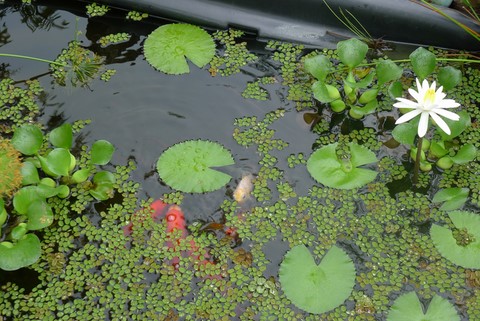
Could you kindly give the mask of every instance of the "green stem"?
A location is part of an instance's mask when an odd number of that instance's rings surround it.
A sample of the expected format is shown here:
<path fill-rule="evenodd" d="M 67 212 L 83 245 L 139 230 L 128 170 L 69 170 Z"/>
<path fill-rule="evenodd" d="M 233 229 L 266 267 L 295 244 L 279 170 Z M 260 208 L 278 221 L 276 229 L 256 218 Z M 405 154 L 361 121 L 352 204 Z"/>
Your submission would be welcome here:
<path fill-rule="evenodd" d="M 414 168 L 414 172 L 412 181 L 415 186 L 418 182 L 419 170 L 421 158 L 422 146 L 423 141 L 423 137 L 419 137 L 417 144 L 417 151 Z"/>
<path fill-rule="evenodd" d="M 52 64 L 63 66 L 65 66 L 65 64 L 49 60 L 35 57 L 20 55 L 14 54 L 0 53 L 0 57 L 11 57 L 16 58 L 25 59 Z"/>

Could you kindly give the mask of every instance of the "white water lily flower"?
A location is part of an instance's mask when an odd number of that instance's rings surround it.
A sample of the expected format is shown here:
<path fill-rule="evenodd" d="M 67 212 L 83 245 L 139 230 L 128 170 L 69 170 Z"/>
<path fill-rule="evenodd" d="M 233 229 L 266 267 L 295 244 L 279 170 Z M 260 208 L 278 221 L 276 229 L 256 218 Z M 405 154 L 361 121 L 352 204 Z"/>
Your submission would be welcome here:
<path fill-rule="evenodd" d="M 435 80 L 430 86 L 425 79 L 421 85 L 417 77 L 416 81 L 418 92 L 410 88 L 408 90 L 410 94 L 417 102 L 402 98 L 396 98 L 399 102 L 395 103 L 393 106 L 397 108 L 402 108 L 413 109 L 399 118 L 396 122 L 397 125 L 408 121 L 420 114 L 420 119 L 418 127 L 418 133 L 419 137 L 425 136 L 428 128 L 429 116 L 433 119 L 438 126 L 447 134 L 450 135 L 451 133 L 450 129 L 445 121 L 440 116 L 456 121 L 460 119 L 459 115 L 444 109 L 449 108 L 455 108 L 461 106 L 452 99 L 444 99 L 447 95 L 441 91 L 443 91 L 443 86 L 440 86 L 435 92 L 436 86 Z"/>

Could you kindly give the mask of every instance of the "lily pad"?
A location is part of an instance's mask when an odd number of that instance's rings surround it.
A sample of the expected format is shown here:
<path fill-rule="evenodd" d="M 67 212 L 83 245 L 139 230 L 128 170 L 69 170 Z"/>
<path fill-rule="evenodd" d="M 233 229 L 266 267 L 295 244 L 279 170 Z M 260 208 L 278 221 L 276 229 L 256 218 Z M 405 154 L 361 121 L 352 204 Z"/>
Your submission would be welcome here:
<path fill-rule="evenodd" d="M 404 294 L 397 298 L 392 306 L 388 315 L 387 321 L 461 321 L 453 305 L 447 300 L 435 294 L 430 302 L 430 303 L 426 312 L 423 311 L 421 302 L 419 300 L 415 292 L 411 292 Z"/>
<path fill-rule="evenodd" d="M 190 140 L 175 145 L 167 149 L 159 158 L 157 162 L 157 170 L 162 180 L 171 187 L 180 191 L 189 193 L 193 192 L 198 193 L 213 191 L 219 189 L 230 181 L 231 176 L 213 169 L 210 167 L 217 167 L 231 165 L 235 163 L 230 152 L 218 143 L 200 140 Z"/>
<path fill-rule="evenodd" d="M 197 66 L 201 68 L 211 61 L 215 53 L 215 44 L 211 36 L 205 31 L 199 27 L 188 24 L 168 24 L 160 27 L 153 31 L 146 39 L 144 45 L 144 54 L 147 61 L 155 68 L 168 74 L 183 74 L 189 72 L 189 67 L 185 57 L 191 60 Z"/>
<path fill-rule="evenodd" d="M 0 268 L 7 271 L 11 271 L 19 269 L 30 265 L 36 262 L 39 258 L 41 254 L 41 246 L 40 241 L 36 235 L 32 234 L 26 234 L 22 239 L 15 243 L 7 242 L 0 242 Z"/>
<path fill-rule="evenodd" d="M 282 288 L 289 300 L 299 308 L 310 313 L 320 314 L 331 310 L 342 304 L 350 295 L 354 286 L 356 273 L 354 264 L 350 258 L 341 248 L 334 246 L 327 252 L 319 265 L 317 265 L 309 250 L 303 245 L 298 245 L 291 249 L 285 256 L 279 270 L 279 276 Z"/>
<path fill-rule="evenodd" d="M 334 143 L 323 147 L 314 152 L 307 161 L 307 169 L 314 179 L 324 185 L 335 188 L 344 189 L 351 189 L 360 187 L 372 181 L 376 178 L 377 172 L 358 167 L 367 164 L 378 162 L 375 154 L 367 148 L 354 143 L 349 143 L 350 157 L 345 159 L 339 159 L 336 150 L 338 143 Z"/>
<path fill-rule="evenodd" d="M 468 233 L 468 240 L 464 238 L 465 244 L 462 245 L 462 242 L 455 238 L 453 231 L 446 227 L 440 226 L 436 224 L 432 225 L 430 232 L 433 242 L 440 254 L 455 264 L 465 268 L 474 269 L 480 269 L 480 215 L 478 214 L 465 211 L 453 211 L 448 214 L 456 229 L 460 231 L 462 230 Z"/>

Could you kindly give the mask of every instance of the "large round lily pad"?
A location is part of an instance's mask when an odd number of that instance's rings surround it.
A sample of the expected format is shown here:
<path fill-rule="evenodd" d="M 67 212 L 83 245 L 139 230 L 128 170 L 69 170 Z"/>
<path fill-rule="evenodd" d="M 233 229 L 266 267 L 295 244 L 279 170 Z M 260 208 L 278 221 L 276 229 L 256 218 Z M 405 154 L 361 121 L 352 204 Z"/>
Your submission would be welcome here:
<path fill-rule="evenodd" d="M 41 246 L 40 241 L 36 235 L 32 234 L 26 234 L 24 237 L 15 243 L 5 242 L 0 243 L 0 268 L 7 271 L 11 271 L 19 269 L 30 265 L 36 262 L 39 258 L 41 254 Z"/>
<path fill-rule="evenodd" d="M 307 162 L 307 169 L 314 179 L 326 186 L 342 189 L 351 189 L 360 187 L 372 181 L 376 178 L 377 172 L 363 168 L 359 168 L 359 166 L 377 162 L 375 154 L 367 148 L 354 143 L 348 144 L 350 154 L 348 158 L 343 159 L 339 159 L 336 150 L 338 143 L 334 143 L 323 147 L 315 151 L 310 157 Z"/>
<path fill-rule="evenodd" d="M 354 264 L 350 258 L 343 250 L 336 246 L 332 247 L 323 258 L 320 264 L 317 265 L 309 250 L 303 245 L 298 245 L 291 249 L 285 256 L 279 271 L 279 276 L 282 288 L 288 298 L 298 307 L 310 313 L 320 314 L 331 310 L 342 304 L 350 295 L 355 283 L 355 277 L 356 273 Z"/>
<path fill-rule="evenodd" d="M 235 164 L 230 152 L 218 143 L 200 140 L 192 140 L 176 144 L 165 151 L 159 158 L 157 162 L 157 170 L 162 180 L 171 187 L 180 191 L 189 193 L 192 192 L 198 193 L 207 192 L 219 189 L 230 181 L 231 176 L 211 168 L 225 166 Z"/>
<path fill-rule="evenodd" d="M 411 292 L 404 294 L 397 298 L 392 306 L 388 315 L 387 321 L 461 321 L 453 305 L 447 300 L 435 294 L 430 303 L 426 312 L 423 311 L 421 302 L 419 300 L 415 292 Z"/>
<path fill-rule="evenodd" d="M 185 57 L 191 60 L 197 66 L 201 68 L 211 61 L 215 53 L 215 44 L 211 36 L 205 31 L 199 27 L 188 24 L 168 24 L 160 27 L 153 31 L 146 39 L 144 45 L 144 54 L 147 61 L 155 68 L 168 74 L 181 74 L 189 72 L 189 67 Z"/>
<path fill-rule="evenodd" d="M 455 238 L 452 231 L 448 228 L 435 224 L 432 225 L 430 232 L 433 242 L 440 254 L 455 264 L 456 264 L 465 268 L 476 269 L 480 269 L 480 215 L 478 214 L 465 211 L 451 211 L 448 215 L 456 228 L 460 231 L 459 236 Z M 462 240 L 458 240 L 458 238 L 463 238 L 464 245 L 462 245 Z"/>

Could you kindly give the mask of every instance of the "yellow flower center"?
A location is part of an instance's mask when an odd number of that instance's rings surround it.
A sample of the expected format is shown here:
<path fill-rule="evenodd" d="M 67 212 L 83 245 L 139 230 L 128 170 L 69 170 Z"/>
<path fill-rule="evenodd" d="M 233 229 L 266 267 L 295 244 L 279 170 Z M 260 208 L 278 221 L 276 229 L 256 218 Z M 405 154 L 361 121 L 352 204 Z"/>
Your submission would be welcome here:
<path fill-rule="evenodd" d="M 425 93 L 423 100 L 424 105 L 425 107 L 429 107 L 434 104 L 436 95 L 435 94 L 435 90 L 434 90 L 431 88 L 429 88 Z"/>

